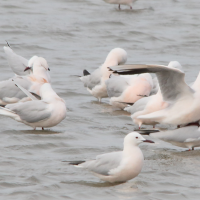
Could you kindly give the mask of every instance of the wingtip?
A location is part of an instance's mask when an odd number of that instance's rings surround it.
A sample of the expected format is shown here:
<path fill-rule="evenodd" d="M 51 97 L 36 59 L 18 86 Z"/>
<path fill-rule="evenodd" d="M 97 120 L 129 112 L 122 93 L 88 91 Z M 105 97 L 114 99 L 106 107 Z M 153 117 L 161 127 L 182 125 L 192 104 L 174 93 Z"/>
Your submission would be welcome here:
<path fill-rule="evenodd" d="M 90 73 L 86 70 L 84 68 L 83 73 L 84 76 L 90 75 Z"/>

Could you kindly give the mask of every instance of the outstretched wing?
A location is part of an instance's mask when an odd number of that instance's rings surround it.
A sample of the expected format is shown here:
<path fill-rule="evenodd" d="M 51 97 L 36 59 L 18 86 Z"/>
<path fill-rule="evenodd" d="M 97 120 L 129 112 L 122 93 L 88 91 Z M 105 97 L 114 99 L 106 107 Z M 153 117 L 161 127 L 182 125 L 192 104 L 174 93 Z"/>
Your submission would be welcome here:
<path fill-rule="evenodd" d="M 114 73 L 123 74 L 131 74 L 152 73 L 156 73 L 159 83 L 163 97 L 164 101 L 173 101 L 183 96 L 187 95 L 191 95 L 195 92 L 185 83 L 184 77 L 185 79 L 185 74 L 181 70 L 173 68 L 171 68 L 161 65 L 154 65 L 138 64 L 134 64 L 132 65 L 123 65 L 112 67 L 110 67 L 110 70 L 114 71 Z"/>

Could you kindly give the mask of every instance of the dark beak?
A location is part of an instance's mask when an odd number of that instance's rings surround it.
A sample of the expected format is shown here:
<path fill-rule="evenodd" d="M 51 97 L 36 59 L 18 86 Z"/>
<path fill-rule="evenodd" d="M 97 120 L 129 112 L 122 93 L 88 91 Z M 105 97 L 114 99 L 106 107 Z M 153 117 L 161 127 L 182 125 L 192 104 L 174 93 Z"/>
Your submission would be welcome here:
<path fill-rule="evenodd" d="M 48 68 L 48 71 L 50 71 L 50 68 Z"/>
<path fill-rule="evenodd" d="M 143 140 L 143 142 L 152 143 L 156 143 L 154 141 L 150 140 Z"/>
<path fill-rule="evenodd" d="M 24 72 L 32 68 L 29 67 L 26 67 L 24 70 Z"/>

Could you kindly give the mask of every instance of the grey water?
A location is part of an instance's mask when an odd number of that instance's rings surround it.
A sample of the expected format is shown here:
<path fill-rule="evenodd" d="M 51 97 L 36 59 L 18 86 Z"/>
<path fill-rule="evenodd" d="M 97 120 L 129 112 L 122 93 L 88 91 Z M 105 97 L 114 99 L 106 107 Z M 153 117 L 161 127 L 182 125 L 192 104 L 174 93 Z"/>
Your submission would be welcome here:
<path fill-rule="evenodd" d="M 124 136 L 135 128 L 131 119 L 126 112 L 113 109 L 109 104 L 109 100 L 104 98 L 101 104 L 88 93 L 78 78 L 72 75 L 81 75 L 83 68 L 92 71 L 102 64 L 108 53 L 112 48 L 119 47 L 124 48 L 128 54 L 128 63 L 146 63 L 167 64 L 173 60 L 180 61 L 186 73 L 186 80 L 189 84 L 194 81 L 200 71 L 200 7 L 199 0 L 138 0 L 133 6 L 133 10 L 129 10 L 129 7 L 121 6 L 122 10 L 118 10 L 116 5 L 107 4 L 102 0 L 8 0 L 0 0 L 0 52 L 1 68 L 0 81 L 14 76 L 6 60 L 3 48 L 6 39 L 16 53 L 28 59 L 34 55 L 42 56 L 47 60 L 51 70 L 52 85 L 58 95 L 65 99 L 68 111 L 66 119 L 57 126 L 44 131 L 38 130 L 33 132 L 32 128 L 8 118 L 0 116 L 0 199 L 34 200 L 76 199 L 80 200 L 90 199 L 94 200 L 103 199 L 110 200 L 117 199 L 121 200 L 130 199 L 150 200 L 199 199 L 200 195 L 200 148 L 190 152 L 184 149 L 156 139 L 154 144 L 142 144 L 141 148 L 145 158 L 144 167 L 138 177 L 125 183 L 116 185 L 106 183 L 95 177 L 87 171 L 75 168 L 62 161 L 67 160 L 76 160 L 94 158 L 99 154 L 122 149 Z"/>

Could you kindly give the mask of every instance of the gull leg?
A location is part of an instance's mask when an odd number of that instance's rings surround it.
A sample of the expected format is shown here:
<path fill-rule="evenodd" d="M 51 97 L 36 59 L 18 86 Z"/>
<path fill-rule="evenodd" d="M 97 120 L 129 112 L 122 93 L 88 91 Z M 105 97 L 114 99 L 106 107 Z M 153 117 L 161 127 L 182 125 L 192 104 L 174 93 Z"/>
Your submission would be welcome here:
<path fill-rule="evenodd" d="M 132 9 L 132 6 L 130 6 L 130 9 Z"/>
<path fill-rule="evenodd" d="M 194 150 L 194 147 L 192 147 L 192 150 Z"/>
<path fill-rule="evenodd" d="M 119 11 L 120 9 L 120 3 L 119 5 Z"/>
<path fill-rule="evenodd" d="M 35 130 L 36 130 L 36 128 L 32 129 Z"/>
<path fill-rule="evenodd" d="M 43 126 L 42 129 L 43 130 L 44 130 Z"/>

